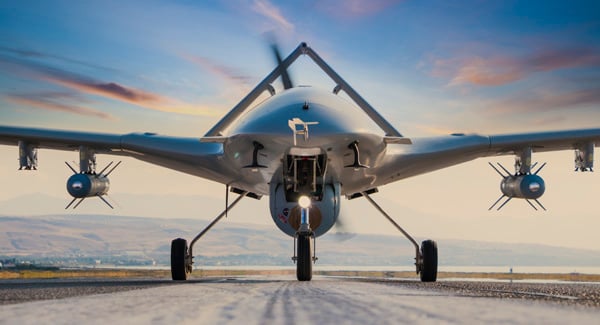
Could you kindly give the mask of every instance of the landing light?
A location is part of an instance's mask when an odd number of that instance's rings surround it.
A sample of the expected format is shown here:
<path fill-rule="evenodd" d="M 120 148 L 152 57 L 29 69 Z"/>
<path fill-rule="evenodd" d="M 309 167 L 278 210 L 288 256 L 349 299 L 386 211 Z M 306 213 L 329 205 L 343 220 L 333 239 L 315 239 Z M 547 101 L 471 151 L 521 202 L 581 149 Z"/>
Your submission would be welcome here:
<path fill-rule="evenodd" d="M 301 196 L 298 201 L 298 203 L 300 207 L 305 209 L 310 207 L 311 203 L 311 201 L 309 197 L 305 196 Z"/>

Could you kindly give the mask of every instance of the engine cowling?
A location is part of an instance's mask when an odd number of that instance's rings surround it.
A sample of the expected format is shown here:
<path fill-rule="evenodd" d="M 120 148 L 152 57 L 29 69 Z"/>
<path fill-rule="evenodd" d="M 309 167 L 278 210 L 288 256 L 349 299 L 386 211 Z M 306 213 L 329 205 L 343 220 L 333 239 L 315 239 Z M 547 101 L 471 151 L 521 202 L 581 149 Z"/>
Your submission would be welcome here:
<path fill-rule="evenodd" d="M 313 201 L 309 210 L 309 221 L 311 228 L 317 237 L 324 234 L 333 227 L 339 215 L 340 209 L 340 184 L 325 184 L 323 187 L 323 193 L 321 201 Z M 290 236 L 294 237 L 300 225 L 300 213 L 301 209 L 296 201 L 288 202 L 286 198 L 286 194 L 283 184 L 272 184 L 270 192 L 270 210 L 273 220 L 280 230 Z"/>
<path fill-rule="evenodd" d="M 533 174 L 526 174 L 528 175 L 512 176 L 508 176 L 503 179 L 500 186 L 503 194 L 508 197 L 513 197 L 529 199 L 537 199 L 543 195 L 545 191 L 545 185 L 544 181 L 540 176 Z"/>
<path fill-rule="evenodd" d="M 95 196 L 101 196 L 107 194 L 110 187 L 110 183 L 108 178 L 103 176 L 94 175 L 86 174 L 75 174 L 68 179 L 66 184 L 67 190 L 70 195 L 75 198 L 83 198 Z"/>

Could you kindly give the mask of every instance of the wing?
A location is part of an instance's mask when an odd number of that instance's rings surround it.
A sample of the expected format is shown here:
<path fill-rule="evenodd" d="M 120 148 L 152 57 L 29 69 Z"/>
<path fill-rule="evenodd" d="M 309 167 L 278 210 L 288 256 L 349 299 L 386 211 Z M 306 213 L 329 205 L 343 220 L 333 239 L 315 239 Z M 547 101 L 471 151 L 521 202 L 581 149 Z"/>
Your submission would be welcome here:
<path fill-rule="evenodd" d="M 472 160 L 481 157 L 503 155 L 520 155 L 524 152 L 542 152 L 564 150 L 577 150 L 584 153 L 585 159 L 589 163 L 593 162 L 593 148 L 600 145 L 600 129 L 585 129 L 579 130 L 482 136 L 457 134 L 448 136 L 425 138 L 411 138 L 413 145 L 400 145 L 392 144 L 388 145 L 386 155 L 381 165 L 377 167 L 377 185 L 381 185 L 409 177 L 433 171 Z"/>
<path fill-rule="evenodd" d="M 165 137 L 152 133 L 112 134 L 83 132 L 0 126 L 0 144 L 20 146 L 19 155 L 27 155 L 27 152 L 38 148 L 75 151 L 84 149 L 91 149 L 95 153 L 100 153 L 133 157 L 140 160 L 222 183 L 227 183 L 238 177 L 238 172 L 219 163 L 223 155 L 223 147 L 221 143 L 201 143 L 199 138 Z"/>

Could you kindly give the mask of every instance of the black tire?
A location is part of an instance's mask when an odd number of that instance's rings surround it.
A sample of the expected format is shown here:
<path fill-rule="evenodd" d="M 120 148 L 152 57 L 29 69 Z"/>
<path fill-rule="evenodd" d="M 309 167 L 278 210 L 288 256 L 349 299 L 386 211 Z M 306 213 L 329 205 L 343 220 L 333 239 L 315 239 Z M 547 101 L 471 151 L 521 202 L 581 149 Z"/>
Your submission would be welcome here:
<path fill-rule="evenodd" d="M 437 246 L 436 242 L 432 240 L 426 240 L 422 242 L 421 248 L 421 252 L 423 260 L 423 268 L 420 273 L 420 277 L 422 282 L 435 282 L 437 278 L 438 257 L 438 253 Z"/>
<path fill-rule="evenodd" d="M 172 241 L 171 246 L 171 272 L 173 280 L 182 281 L 187 280 L 188 274 L 186 267 L 186 257 L 188 250 L 187 241 L 181 238 L 177 238 Z"/>
<path fill-rule="evenodd" d="M 307 235 L 299 235 L 297 241 L 297 277 L 298 281 L 311 281 L 312 277 L 312 240 L 311 236 Z"/>

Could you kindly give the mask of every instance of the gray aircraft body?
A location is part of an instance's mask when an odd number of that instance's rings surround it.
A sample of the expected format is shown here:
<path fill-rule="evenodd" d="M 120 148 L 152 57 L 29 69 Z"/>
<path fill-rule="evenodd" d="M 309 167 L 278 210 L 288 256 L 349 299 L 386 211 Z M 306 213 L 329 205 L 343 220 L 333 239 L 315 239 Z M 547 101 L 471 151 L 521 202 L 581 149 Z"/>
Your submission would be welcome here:
<path fill-rule="evenodd" d="M 73 199 L 66 208 L 76 207 L 86 198 L 97 197 L 110 205 L 103 196 L 109 191 L 109 176 L 116 166 L 96 171 L 96 154 L 124 155 L 223 184 L 239 196 L 227 206 L 224 211 L 189 243 L 181 237 L 173 240 L 171 248 L 171 267 L 173 280 L 185 280 L 192 271 L 194 244 L 236 204 L 244 197 L 259 198 L 269 195 L 271 216 L 279 229 L 294 238 L 297 279 L 303 281 L 312 280 L 312 264 L 316 260 L 314 245 L 316 238 L 326 233 L 337 221 L 343 196 L 348 199 L 365 198 L 415 245 L 416 269 L 423 281 L 435 281 L 437 276 L 437 244 L 430 239 L 419 244 L 395 222 L 370 196 L 385 184 L 486 156 L 515 155 L 515 172 L 510 172 L 501 165 L 491 165 L 501 176 L 501 196 L 490 208 L 501 208 L 514 198 L 524 200 L 536 210 L 545 208 L 538 200 L 545 191 L 544 181 L 538 174 L 543 167 L 532 165 L 532 153 L 572 149 L 575 153 L 575 170 L 592 171 L 594 148 L 600 141 L 600 128 L 549 132 L 496 135 L 457 134 L 423 138 L 408 138 L 403 136 L 372 107 L 311 48 L 302 42 L 284 61 L 277 55 L 279 65 L 203 137 L 187 138 L 158 135 L 153 133 L 111 134 L 0 126 L 0 144 L 18 146 L 20 169 L 37 169 L 37 152 L 38 148 L 79 151 L 79 168 L 68 166 L 75 172 L 67 181 L 67 190 Z M 310 87 L 293 87 L 287 69 L 301 55 L 308 55 L 337 85 L 331 92 Z M 285 89 L 277 94 L 271 84 L 281 76 Z M 257 104 L 256 99 L 266 91 L 272 96 Z M 351 100 L 339 96 L 342 90 Z"/>

